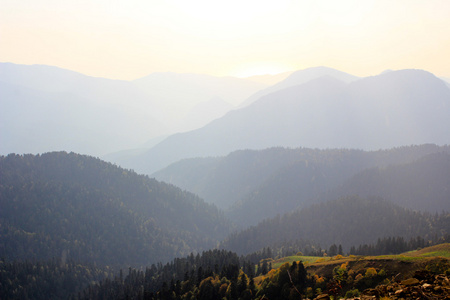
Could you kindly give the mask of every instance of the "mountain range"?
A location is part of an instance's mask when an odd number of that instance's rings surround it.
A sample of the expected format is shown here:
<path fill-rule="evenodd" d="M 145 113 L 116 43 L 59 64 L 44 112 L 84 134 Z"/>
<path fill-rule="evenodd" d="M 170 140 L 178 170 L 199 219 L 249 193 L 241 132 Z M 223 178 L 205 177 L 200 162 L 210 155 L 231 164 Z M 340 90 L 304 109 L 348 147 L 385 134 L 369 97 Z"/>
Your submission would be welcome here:
<path fill-rule="evenodd" d="M 346 83 L 331 76 L 325 76 L 263 96 L 248 106 L 231 111 L 201 128 L 188 132 L 171 135 L 148 151 L 116 162 L 141 173 L 150 174 L 184 158 L 215 156 L 222 156 L 239 149 L 262 149 L 277 146 L 287 147 L 330 148 L 347 148 L 371 150 L 384 149 L 406 145 L 432 143 L 442 145 L 450 143 L 450 135 L 447 129 L 450 125 L 450 90 L 444 82 L 432 74 L 421 70 L 401 70 L 384 73 L 376 76 L 363 78 Z M 297 73 L 293 73 L 287 80 Z"/>
<path fill-rule="evenodd" d="M 49 66 L 27 66 L 2 63 L 0 69 L 0 262 L 8 279 L 7 291 L 19 298 L 29 297 L 23 287 L 32 285 L 46 300 L 54 289 L 76 291 L 89 282 L 110 276 L 114 269 L 133 266 L 124 281 L 122 270 L 116 279 L 107 278 L 100 285 L 111 287 L 113 297 L 124 298 L 127 292 L 115 289 L 128 280 L 135 281 L 140 297 L 144 297 L 143 281 L 156 283 L 169 299 L 168 281 L 173 278 L 170 289 L 208 289 L 208 282 L 215 281 L 215 287 L 230 295 L 233 289 L 241 289 L 248 278 L 240 271 L 238 255 L 221 248 L 259 259 L 243 265 L 243 270 L 255 274 L 254 266 L 262 258 L 271 258 L 269 246 L 279 253 L 297 253 L 302 248 L 320 256 L 322 246 L 344 250 L 382 240 L 386 243 L 413 238 L 426 244 L 450 240 L 450 208 L 450 89 L 448 83 L 423 70 L 386 71 L 376 76 L 361 78 L 325 67 L 312 68 L 278 76 L 241 79 L 190 74 L 156 73 L 134 81 L 125 81 L 96 78 Z M 201 299 L 216 298 L 203 291 Z M 237 285 L 229 283 L 230 273 L 236 281 Z M 111 163 L 91 155 L 101 155 Z M 213 270 L 222 277 L 212 278 Z"/>
<path fill-rule="evenodd" d="M 436 152 L 407 163 L 387 164 L 388 157 L 384 163 L 379 161 L 378 166 L 370 168 L 351 174 L 356 171 L 355 165 L 359 163 L 370 165 L 374 163 L 374 158 L 369 153 L 364 160 L 360 160 L 350 155 L 346 157 L 338 157 L 333 161 L 310 163 L 306 166 L 301 163 L 292 165 L 282 170 L 234 205 L 227 212 L 227 216 L 236 223 L 244 227 L 258 224 L 262 219 L 274 217 L 278 214 L 282 214 L 307 207 L 314 204 L 331 201 L 338 198 L 354 196 L 365 197 L 376 197 L 384 199 L 409 210 L 433 213 L 450 210 L 450 204 L 448 200 L 450 196 L 448 175 L 450 171 L 449 152 L 444 153 Z"/>
<path fill-rule="evenodd" d="M 344 251 L 348 251 L 350 247 L 363 244 L 374 244 L 380 238 L 400 236 L 406 239 L 420 236 L 430 241 L 434 236 L 438 238 L 448 236 L 450 228 L 450 216 L 447 212 L 437 215 L 413 211 L 394 204 L 381 198 L 350 196 L 322 203 L 318 203 L 290 213 L 270 219 L 265 220 L 240 232 L 236 232 L 232 234 L 220 244 L 220 247 L 234 251 L 240 254 L 248 254 L 262 249 L 267 246 L 282 247 L 286 245 L 291 241 L 313 241 L 323 247 L 328 247 L 333 244 L 342 246 Z"/>
<path fill-rule="evenodd" d="M 2 107 L 1 114 L 0 133 L 2 140 L 0 147 L 0 154 L 17 153 L 40 153 L 58 150 L 73 151 L 97 156 L 128 149 L 145 147 L 148 140 L 175 132 L 195 129 L 224 114 L 241 101 L 267 85 L 244 79 L 191 74 L 157 73 L 133 81 L 115 80 L 91 77 L 75 72 L 55 67 L 42 65 L 20 65 L 8 63 L 0 63 L 0 103 Z"/>
<path fill-rule="evenodd" d="M 270 149 L 263 151 L 247 151 L 233 153 L 235 162 L 246 161 L 257 168 L 243 175 L 249 179 L 255 171 L 276 170 L 266 178 L 256 178 L 264 183 L 240 203 L 240 210 L 230 210 L 227 215 L 244 228 L 231 234 L 234 228 L 225 215 L 212 204 L 208 204 L 195 195 L 172 185 L 157 181 L 92 157 L 73 153 L 55 152 L 38 155 L 16 155 L 0 156 L 0 225 L 0 256 L 8 261 L 21 260 L 48 260 L 56 257 L 106 266 L 142 266 L 217 247 L 245 254 L 270 246 L 279 247 L 297 241 L 310 241 L 315 245 L 341 244 L 345 249 L 365 243 L 374 243 L 376 239 L 390 236 L 413 237 L 420 236 L 426 239 L 446 237 L 450 231 L 449 204 L 450 153 L 448 147 L 425 145 L 369 153 L 359 150 Z M 263 158 L 274 157 L 289 157 L 287 166 L 277 169 L 278 162 Z M 227 189 L 244 189 L 246 182 L 242 185 L 227 183 Z M 360 164 L 378 166 L 357 172 Z M 290 212 L 283 214 L 287 206 Z"/>
<path fill-rule="evenodd" d="M 432 153 L 408 163 L 392 164 L 382 167 L 370 168 L 360 172 L 349 179 L 341 186 L 330 191 L 324 200 L 331 199 L 348 195 L 359 195 L 365 197 L 371 197 L 376 196 L 390 201 L 400 206 L 416 211 L 427 211 L 433 213 L 450 210 L 450 151 Z"/>
<path fill-rule="evenodd" d="M 111 80 L 86 76 L 78 73 L 54 67 L 39 65 L 28 66 L 2 63 L 0 67 L 1 102 L 2 106 L 0 129 L 1 138 L 0 153 L 40 153 L 57 150 L 63 150 L 100 156 L 141 173 L 150 174 L 183 158 L 225 155 L 238 149 L 262 149 L 275 146 L 292 147 L 377 149 L 412 144 L 435 143 L 440 145 L 449 143 L 449 136 L 445 129 L 448 124 L 450 90 L 446 82 L 425 71 L 417 70 L 388 71 L 376 76 L 361 78 L 336 70 L 324 67 L 311 68 L 272 78 L 285 79 L 271 86 L 258 82 L 258 78 L 243 79 L 192 74 L 157 73 L 132 81 Z M 161 139 L 155 144 L 147 141 Z"/>
<path fill-rule="evenodd" d="M 167 72 L 165 73 L 153 73 L 147 76 L 132 81 L 132 83 L 146 93 L 156 99 L 158 106 L 162 107 L 165 111 L 169 112 L 168 118 L 183 118 L 185 113 L 198 104 L 204 103 L 216 98 L 219 98 L 226 102 L 233 107 L 240 105 L 242 101 L 249 97 L 256 92 L 267 87 L 267 84 L 256 82 L 250 79 L 231 77 L 216 77 L 202 74 L 182 73 L 183 74 Z"/>
<path fill-rule="evenodd" d="M 329 76 L 339 80 L 345 83 L 349 83 L 358 79 L 359 77 L 337 70 L 330 68 L 321 66 L 323 67 L 319 67 L 309 68 L 292 73 L 283 80 L 264 89 L 259 91 L 248 98 L 239 106 L 244 107 L 254 102 L 263 96 L 291 87 L 303 84 L 315 79 L 317 79 L 325 76 Z"/>
<path fill-rule="evenodd" d="M 407 146 L 386 150 L 368 151 L 344 149 L 328 149 L 324 150 L 303 148 L 273 148 L 262 150 L 240 150 L 223 157 L 185 159 L 153 174 L 156 179 L 170 183 L 197 194 L 207 201 L 225 210 L 227 216 L 237 224 L 243 227 L 256 224 L 262 220 L 313 204 L 351 195 L 382 197 L 406 208 L 433 212 L 450 209 L 447 199 L 450 195 L 447 187 L 450 185 L 446 180 L 450 166 L 448 161 L 449 147 L 428 144 L 417 146 Z"/>

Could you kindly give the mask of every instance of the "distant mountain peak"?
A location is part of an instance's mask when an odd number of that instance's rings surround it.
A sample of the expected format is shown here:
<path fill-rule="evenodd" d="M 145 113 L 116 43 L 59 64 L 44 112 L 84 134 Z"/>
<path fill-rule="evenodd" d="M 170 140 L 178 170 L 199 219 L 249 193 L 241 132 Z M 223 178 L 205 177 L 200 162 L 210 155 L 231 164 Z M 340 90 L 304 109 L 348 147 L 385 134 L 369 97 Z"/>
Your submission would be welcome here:
<path fill-rule="evenodd" d="M 290 85 L 284 88 L 269 90 L 250 105 L 231 111 L 222 117 L 199 129 L 168 138 L 137 159 L 146 164 L 138 163 L 134 166 L 126 166 L 139 168 L 139 171 L 151 173 L 182 158 L 223 155 L 238 149 L 261 149 L 275 146 L 321 148 L 352 148 L 370 150 L 391 148 L 404 145 L 434 143 L 440 145 L 448 144 L 450 140 L 448 132 L 450 108 L 450 91 L 443 81 L 427 71 L 410 69 L 395 71 L 380 75 L 362 78 L 348 83 L 330 74 L 324 74 L 302 84 Z"/>
<path fill-rule="evenodd" d="M 392 69 L 387 69 L 385 70 L 380 73 L 380 75 L 389 73 L 393 71 Z"/>
<path fill-rule="evenodd" d="M 302 84 L 306 83 L 309 81 L 317 79 L 324 76 L 330 76 L 335 78 L 345 83 L 349 83 L 360 78 L 350 74 L 331 68 L 323 66 L 318 66 L 296 71 L 291 74 L 286 78 L 280 82 L 256 93 L 250 97 L 239 106 L 244 107 L 254 102 L 263 96 L 267 95 L 276 91 Z"/>

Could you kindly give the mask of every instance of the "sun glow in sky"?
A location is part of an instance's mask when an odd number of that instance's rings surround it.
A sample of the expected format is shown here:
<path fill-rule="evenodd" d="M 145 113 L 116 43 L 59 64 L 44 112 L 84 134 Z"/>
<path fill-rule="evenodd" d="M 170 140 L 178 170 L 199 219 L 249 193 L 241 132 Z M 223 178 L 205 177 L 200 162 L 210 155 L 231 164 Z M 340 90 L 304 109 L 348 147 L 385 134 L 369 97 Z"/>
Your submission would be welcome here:
<path fill-rule="evenodd" d="M 427 70 L 439 76 L 450 77 L 450 1 L 438 0 L 358 1 L 354 0 L 340 1 L 236 0 L 219 1 L 209 0 L 169 0 L 165 1 L 145 0 L 99 0 L 95 1 L 79 0 L 75 1 L 47 0 L 1 0 L 0 5 L 0 61 L 24 64 L 42 64 L 53 65 L 90 75 L 118 79 L 134 79 L 156 72 L 182 72 L 201 73 L 219 76 L 246 76 L 284 72 L 318 66 L 327 66 L 360 76 L 375 75 L 386 69 L 418 68 Z"/>

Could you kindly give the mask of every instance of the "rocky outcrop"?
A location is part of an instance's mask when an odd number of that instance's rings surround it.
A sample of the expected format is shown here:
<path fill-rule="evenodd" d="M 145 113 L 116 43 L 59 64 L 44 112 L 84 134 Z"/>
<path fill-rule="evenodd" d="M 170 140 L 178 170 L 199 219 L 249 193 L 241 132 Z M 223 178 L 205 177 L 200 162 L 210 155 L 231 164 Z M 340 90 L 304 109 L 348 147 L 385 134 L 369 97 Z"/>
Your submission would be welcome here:
<path fill-rule="evenodd" d="M 385 285 L 380 285 L 375 288 L 364 290 L 360 298 L 361 300 L 376 299 L 387 297 L 392 300 L 401 299 L 450 299 L 450 281 L 446 275 L 434 275 L 427 271 L 417 271 L 413 277 L 399 282 L 395 282 Z"/>
<path fill-rule="evenodd" d="M 395 281 L 385 285 L 379 285 L 374 288 L 367 289 L 362 292 L 360 297 L 352 298 L 350 300 L 364 300 L 379 299 L 402 300 L 411 299 L 438 300 L 445 299 L 450 300 L 450 279 L 445 275 L 435 275 L 428 271 L 423 270 L 419 271 L 416 271 L 413 277 L 397 282 Z M 321 294 L 313 300 L 329 300 L 330 298 L 328 294 Z"/>

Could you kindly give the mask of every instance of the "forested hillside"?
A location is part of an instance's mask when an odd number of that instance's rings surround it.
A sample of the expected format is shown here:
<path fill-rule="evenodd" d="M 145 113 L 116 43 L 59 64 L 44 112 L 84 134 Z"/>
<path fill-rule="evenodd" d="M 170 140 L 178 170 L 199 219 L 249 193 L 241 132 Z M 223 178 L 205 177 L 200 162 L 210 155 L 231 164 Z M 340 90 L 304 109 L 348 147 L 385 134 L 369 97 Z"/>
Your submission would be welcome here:
<path fill-rule="evenodd" d="M 361 190 L 370 184 L 368 176 L 359 177 L 358 173 L 368 168 L 379 167 L 383 169 L 391 165 L 411 163 L 422 157 L 432 153 L 449 152 L 450 147 L 428 144 L 417 146 L 408 146 L 384 150 L 368 151 L 345 149 L 329 149 L 325 150 L 301 148 L 292 149 L 277 147 L 258 151 L 254 150 L 235 151 L 224 157 L 185 159 L 153 174 L 157 179 L 171 183 L 199 195 L 207 201 L 215 204 L 227 210 L 227 216 L 241 226 L 255 225 L 265 218 L 276 216 L 300 207 L 305 207 L 320 200 L 332 200 L 338 197 L 354 194 L 354 191 L 339 193 L 336 189 L 354 176 L 359 179 L 358 183 Z M 436 198 L 435 192 L 445 195 L 444 190 L 448 185 L 443 182 L 449 177 L 444 174 L 444 163 L 435 176 L 421 176 L 422 186 L 436 177 L 443 176 L 433 182 L 436 189 L 427 189 L 429 197 L 435 197 L 441 204 L 450 205 L 442 197 Z M 415 166 L 415 171 L 420 173 L 422 166 Z M 433 173 L 433 166 L 429 164 L 428 169 Z M 382 196 L 387 195 L 374 193 L 369 195 Z M 411 209 L 419 207 L 411 205 Z M 438 206 L 439 210 L 446 207 Z M 390 198 L 393 202 L 398 199 Z M 410 200 L 417 202 L 417 198 Z"/>
<path fill-rule="evenodd" d="M 0 260 L 0 293 L 1 299 L 44 299 L 48 300 L 73 299 L 81 291 L 94 282 L 98 282 L 114 275 L 111 269 L 97 267 L 92 264 L 82 265 L 73 261 L 69 261 L 62 259 L 53 259 L 49 261 L 34 262 L 26 261 L 17 261 L 11 262 Z"/>
<path fill-rule="evenodd" d="M 178 256 L 213 247 L 230 232 L 230 225 L 216 207 L 206 203 L 196 196 L 172 186 L 118 167 L 92 157 L 62 152 L 55 152 L 38 155 L 10 155 L 0 158 L 0 219 L 1 229 L 0 257 L 9 260 L 25 259 L 42 260 L 65 256 L 78 262 L 94 262 L 102 265 L 141 266 L 160 261 L 166 261 Z"/>
<path fill-rule="evenodd" d="M 242 265 L 238 256 L 233 252 L 221 250 L 209 250 L 196 255 L 191 254 L 183 258 L 177 258 L 170 262 L 164 265 L 160 264 L 149 266 L 143 270 L 129 269 L 127 274 L 121 274 L 113 280 L 107 279 L 97 285 L 91 287 L 83 292 L 80 298 L 83 299 L 151 299 L 157 295 L 161 299 L 173 299 L 172 292 L 185 293 L 194 287 L 199 285 L 204 279 L 208 278 L 214 274 L 223 278 L 225 284 L 223 293 L 225 292 L 232 281 L 235 286 L 240 273 L 240 269 Z M 205 299 L 217 299 L 210 294 L 209 297 L 202 297 Z"/>
<path fill-rule="evenodd" d="M 263 273 L 255 275 L 254 265 L 250 266 L 244 261 L 240 262 L 235 253 L 220 251 L 210 251 L 197 256 L 174 260 L 170 265 L 147 268 L 143 271 L 129 268 L 128 275 L 123 274 L 91 286 L 80 294 L 80 299 L 178 299 L 182 300 L 193 299 L 207 300 L 214 299 L 228 299 L 256 300 L 271 299 L 279 300 L 310 299 L 330 299 L 330 295 L 337 299 L 354 299 L 362 293 L 371 299 L 373 294 L 394 295 L 394 291 L 401 290 L 396 295 L 405 295 L 405 299 L 416 299 L 416 295 L 423 295 L 418 299 L 444 299 L 449 294 L 445 288 L 448 284 L 448 274 L 450 267 L 448 256 L 448 243 L 426 248 L 421 251 L 395 256 L 373 257 L 345 257 L 341 255 L 327 258 L 319 258 L 300 256 L 291 256 L 273 262 L 278 265 Z M 439 257 L 435 255 L 437 251 L 444 255 Z"/>
<path fill-rule="evenodd" d="M 450 233 L 450 214 L 444 213 L 437 215 L 412 211 L 393 204 L 379 198 L 363 198 L 354 196 L 317 204 L 288 214 L 265 220 L 257 225 L 231 235 L 221 243 L 221 247 L 234 251 L 240 254 L 245 254 L 256 251 L 268 246 L 284 244 L 294 240 L 311 240 L 326 248 L 333 244 L 342 245 L 344 251 L 348 251 L 350 247 L 366 243 L 375 243 L 377 239 L 390 236 L 399 236 L 407 238 L 419 236 L 427 238 L 439 237 Z"/>
<path fill-rule="evenodd" d="M 415 210 L 434 212 L 450 211 L 450 155 L 447 151 L 428 155 L 413 162 L 369 169 L 363 171 L 355 175 L 339 188 L 331 191 L 328 195 L 328 199 L 346 195 L 377 196 L 382 197 L 403 207 Z"/>
<path fill-rule="evenodd" d="M 337 152 L 335 156 L 331 153 L 320 161 L 295 162 L 275 174 L 240 202 L 231 207 L 227 214 L 229 218 L 238 224 L 253 225 L 265 218 L 271 217 L 316 203 L 353 195 L 380 197 L 406 208 L 431 212 L 450 211 L 450 192 L 448 188 L 450 184 L 450 173 L 449 147 L 445 146 L 433 148 L 430 144 L 417 147 L 403 147 L 384 151 L 366 152 L 360 152 L 348 150 Z"/>

